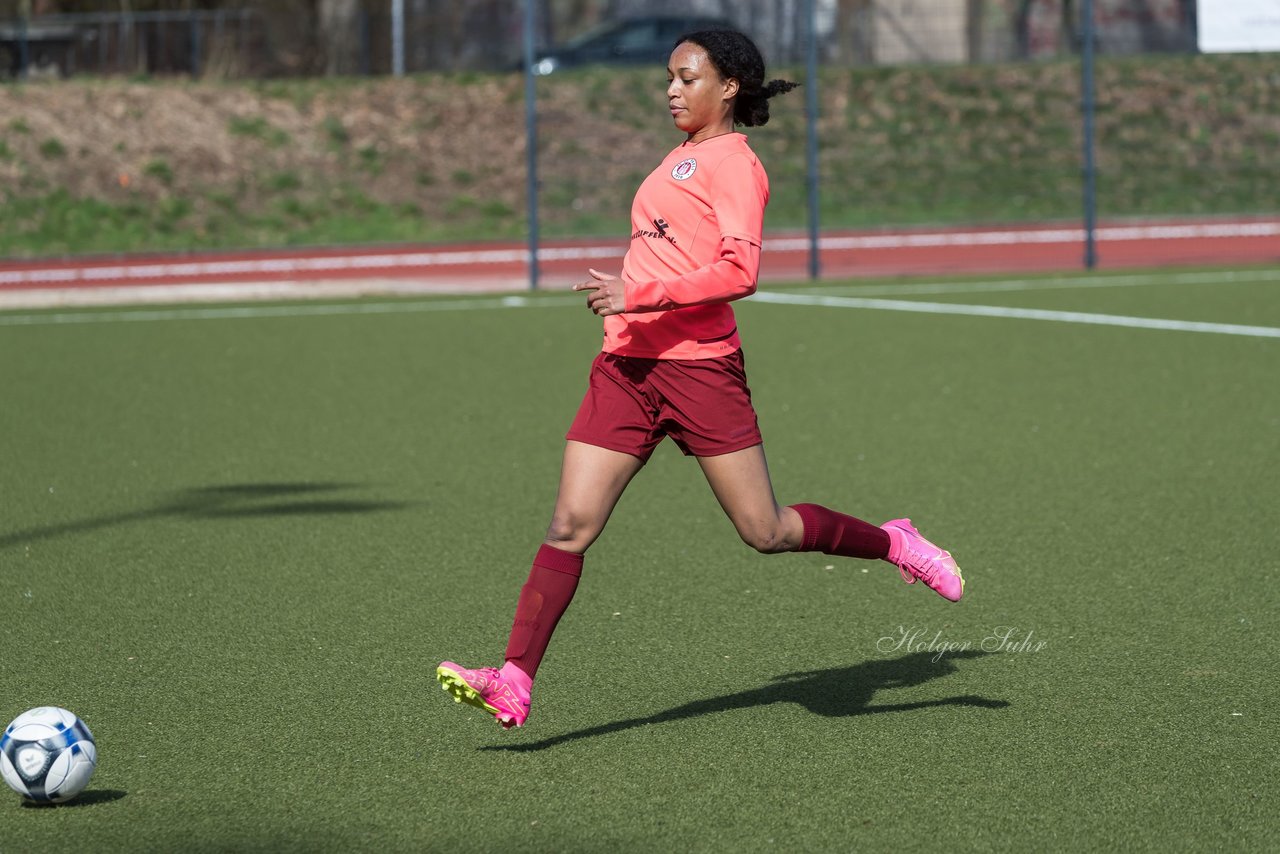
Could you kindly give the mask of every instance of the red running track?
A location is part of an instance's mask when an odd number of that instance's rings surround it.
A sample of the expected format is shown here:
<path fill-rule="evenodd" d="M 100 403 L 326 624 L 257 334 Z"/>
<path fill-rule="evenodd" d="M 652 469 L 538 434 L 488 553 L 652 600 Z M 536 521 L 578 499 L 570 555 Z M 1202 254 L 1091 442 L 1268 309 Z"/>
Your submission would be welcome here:
<path fill-rule="evenodd" d="M 331 248 L 35 260 L 0 262 L 0 307 L 359 295 L 370 293 L 455 293 L 522 289 L 528 286 L 527 246 L 515 242 L 425 246 Z M 1075 226 L 1027 225 L 1023 226 L 826 232 L 820 240 L 821 273 L 830 278 L 1071 271 L 1083 269 L 1083 230 Z M 1097 232 L 1098 269 L 1280 263 L 1280 217 L 1101 224 Z M 624 241 L 548 241 L 539 250 L 540 284 L 551 290 L 585 279 L 588 266 L 616 273 L 626 246 Z M 803 235 L 772 235 L 766 239 L 761 281 L 799 280 L 808 276 L 808 242 Z"/>

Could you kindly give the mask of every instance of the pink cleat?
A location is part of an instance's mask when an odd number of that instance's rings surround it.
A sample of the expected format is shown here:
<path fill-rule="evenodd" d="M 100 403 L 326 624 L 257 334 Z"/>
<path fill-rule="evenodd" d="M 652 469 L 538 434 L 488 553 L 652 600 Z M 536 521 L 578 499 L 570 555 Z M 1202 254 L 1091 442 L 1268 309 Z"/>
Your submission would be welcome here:
<path fill-rule="evenodd" d="M 505 729 L 522 726 L 528 718 L 530 708 L 530 694 L 516 685 L 499 670 L 495 668 L 468 669 L 446 660 L 438 666 L 436 675 L 444 690 L 453 696 L 455 702 L 466 703 L 493 715 Z"/>
<path fill-rule="evenodd" d="M 891 520 L 880 527 L 890 535 L 890 546 L 888 560 L 897 565 L 904 580 L 909 584 L 913 584 L 921 578 L 929 587 L 948 600 L 957 602 L 963 595 L 964 581 L 959 568 L 949 552 L 940 548 L 920 535 L 907 518 Z"/>

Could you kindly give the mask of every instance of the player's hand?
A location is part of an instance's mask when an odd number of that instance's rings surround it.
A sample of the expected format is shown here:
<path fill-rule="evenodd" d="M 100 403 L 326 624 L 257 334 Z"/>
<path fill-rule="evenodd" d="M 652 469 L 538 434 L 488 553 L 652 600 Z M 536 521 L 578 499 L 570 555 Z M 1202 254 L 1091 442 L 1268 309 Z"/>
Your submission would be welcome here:
<path fill-rule="evenodd" d="M 619 278 L 589 268 L 592 279 L 573 286 L 574 291 L 587 291 L 587 307 L 595 314 L 600 317 L 624 313 L 626 308 L 624 282 Z"/>

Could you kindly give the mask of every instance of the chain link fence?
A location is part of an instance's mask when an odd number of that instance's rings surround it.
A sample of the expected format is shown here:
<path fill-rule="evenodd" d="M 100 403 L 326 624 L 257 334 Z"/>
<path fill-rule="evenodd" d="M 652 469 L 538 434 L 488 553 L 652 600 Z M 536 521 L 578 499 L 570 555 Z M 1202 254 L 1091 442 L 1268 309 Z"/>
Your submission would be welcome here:
<path fill-rule="evenodd" d="M 175 9 L 156 11 L 110 11 L 106 2 L 98 12 L 20 17 L 21 3 L 0 2 L 0 47 L 7 61 L 0 64 L 12 74 L 22 64 L 39 74 L 191 73 L 249 77 L 327 73 L 376 75 L 392 73 L 394 20 L 398 7 L 403 25 L 405 71 L 507 71 L 519 62 L 524 4 L 518 0 L 288 0 L 249 2 L 214 10 L 174 2 Z M 819 55 L 825 66 L 982 63 L 1051 59 L 1079 52 L 1081 0 L 817 0 L 815 21 Z M 772 63 L 800 63 L 807 47 L 803 0 L 537 0 L 539 26 L 534 38 L 540 51 L 564 44 L 614 20 L 666 16 L 717 19 L 752 34 Z M 1196 51 L 1195 0 L 1096 0 L 1097 50 L 1105 56 Z"/>
<path fill-rule="evenodd" d="M 261 75 L 271 70 L 270 50 L 259 14 L 250 8 L 224 10 L 46 15 L 31 19 L 13 19 L 0 25 L 0 72 L 11 78 L 61 78 L 79 75 L 128 75 L 141 74 L 240 77 Z"/>

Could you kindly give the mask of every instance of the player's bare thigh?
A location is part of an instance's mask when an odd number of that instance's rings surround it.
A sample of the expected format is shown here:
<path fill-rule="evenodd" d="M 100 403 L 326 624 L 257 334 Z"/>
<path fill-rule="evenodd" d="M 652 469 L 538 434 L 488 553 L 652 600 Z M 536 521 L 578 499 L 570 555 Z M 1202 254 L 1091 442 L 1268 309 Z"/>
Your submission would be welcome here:
<path fill-rule="evenodd" d="M 569 439 L 566 443 L 557 498 L 545 543 L 559 549 L 582 554 L 599 536 L 627 485 L 644 464 L 642 460 L 632 455 Z"/>
<path fill-rule="evenodd" d="M 748 448 L 722 455 L 698 457 L 699 463 L 717 499 L 745 543 L 763 553 L 793 552 L 803 543 L 803 523 L 798 514 L 788 507 L 780 507 L 775 498 L 762 445 L 758 444 Z"/>

